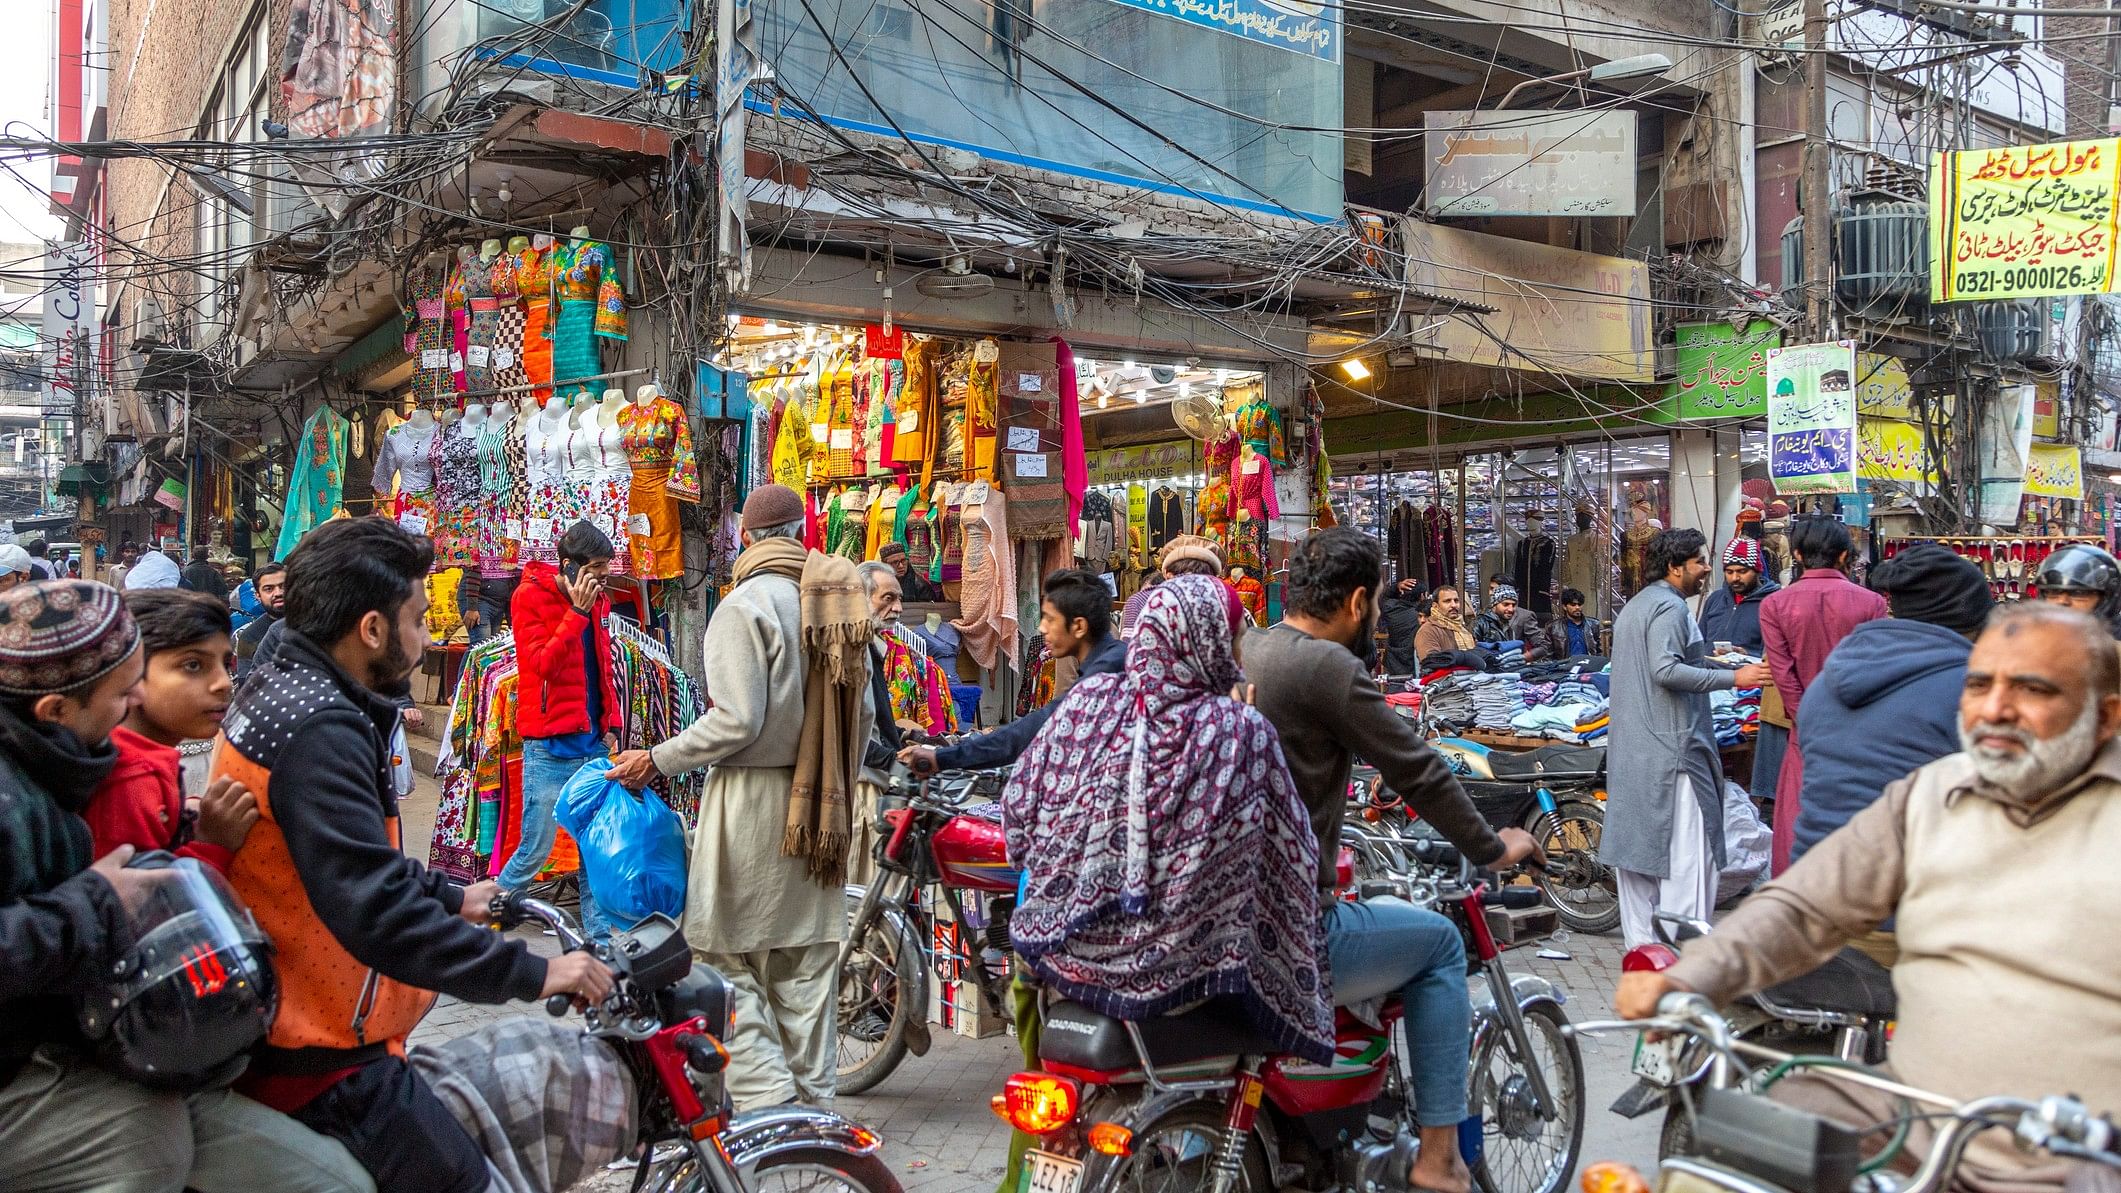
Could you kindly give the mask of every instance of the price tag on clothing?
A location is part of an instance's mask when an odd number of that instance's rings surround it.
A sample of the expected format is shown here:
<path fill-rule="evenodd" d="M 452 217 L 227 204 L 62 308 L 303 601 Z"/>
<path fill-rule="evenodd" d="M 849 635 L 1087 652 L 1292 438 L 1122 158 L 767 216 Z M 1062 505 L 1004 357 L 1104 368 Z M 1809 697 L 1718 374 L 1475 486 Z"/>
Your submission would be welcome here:
<path fill-rule="evenodd" d="M 920 424 L 919 414 L 918 410 L 908 409 L 898 413 L 896 424 L 897 434 L 909 434 L 917 431 Z"/>
<path fill-rule="evenodd" d="M 398 520 L 403 529 L 414 534 L 424 534 L 427 529 L 427 522 L 426 518 L 416 513 L 406 513 L 401 515 Z"/>
<path fill-rule="evenodd" d="M 519 542 L 524 539 L 526 531 L 526 523 L 522 520 L 515 520 L 507 524 L 503 533 L 505 538 Z"/>
<path fill-rule="evenodd" d="M 493 363 L 496 368 L 510 368 L 515 364 L 516 354 L 514 350 L 503 347 L 493 349 Z"/>
<path fill-rule="evenodd" d="M 449 368 L 454 372 L 460 372 L 464 370 L 465 364 L 463 354 L 452 351 L 449 356 Z"/>
<path fill-rule="evenodd" d="M 960 501 L 963 505 L 974 506 L 984 503 L 989 495 L 989 487 L 988 482 L 981 480 L 968 485 L 961 495 Z"/>
<path fill-rule="evenodd" d="M 1014 452 L 1037 452 L 1040 448 L 1038 429 L 1032 427 L 1010 427 L 1007 433 L 1007 450 Z"/>
<path fill-rule="evenodd" d="M 468 348 L 467 357 L 470 367 L 477 368 L 484 368 L 488 366 L 492 354 L 490 349 L 483 345 L 475 345 Z"/>
<path fill-rule="evenodd" d="M 1047 457 L 1039 453 L 1025 453 L 1012 456 L 1016 475 L 1022 478 L 1043 478 L 1047 476 Z"/>
<path fill-rule="evenodd" d="M 811 436 L 814 442 L 821 445 L 827 443 L 829 434 L 829 425 L 822 423 L 811 424 Z"/>
<path fill-rule="evenodd" d="M 554 531 L 552 522 L 548 517 L 527 522 L 525 541 L 540 545 L 554 543 Z"/>
<path fill-rule="evenodd" d="M 834 450 L 851 450 L 853 445 L 853 432 L 851 428 L 833 428 L 830 432 L 830 447 Z"/>
<path fill-rule="evenodd" d="M 628 533 L 637 536 L 644 536 L 650 533 L 650 520 L 647 514 L 643 513 L 631 514 L 628 523 Z"/>
<path fill-rule="evenodd" d="M 989 339 L 985 339 L 975 343 L 974 357 L 975 363 L 986 364 L 996 363 L 999 358 L 999 347 L 996 341 Z"/>
<path fill-rule="evenodd" d="M 1038 393 L 1043 391 L 1043 377 L 1037 373 L 1019 373 L 1017 380 L 1017 389 L 1020 394 Z"/>
<path fill-rule="evenodd" d="M 1242 470 L 1245 475 L 1253 475 L 1259 472 L 1263 462 L 1263 458 L 1254 454 L 1246 457 L 1242 465 Z"/>
<path fill-rule="evenodd" d="M 424 369 L 438 369 L 444 367 L 448 364 L 448 355 L 446 351 L 441 349 L 426 349 L 421 352 L 420 367 Z"/>

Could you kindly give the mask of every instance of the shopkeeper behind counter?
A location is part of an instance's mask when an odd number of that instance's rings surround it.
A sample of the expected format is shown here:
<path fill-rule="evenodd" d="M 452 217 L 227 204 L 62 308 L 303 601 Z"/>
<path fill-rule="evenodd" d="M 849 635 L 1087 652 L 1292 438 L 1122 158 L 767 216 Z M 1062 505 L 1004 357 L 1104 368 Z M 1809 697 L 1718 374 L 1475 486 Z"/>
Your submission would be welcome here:
<path fill-rule="evenodd" d="M 926 575 L 920 573 L 911 567 L 906 546 L 900 543 L 890 541 L 878 551 L 878 560 L 892 568 L 900 584 L 903 600 L 908 603 L 935 602 L 944 600 L 940 585 Z"/>

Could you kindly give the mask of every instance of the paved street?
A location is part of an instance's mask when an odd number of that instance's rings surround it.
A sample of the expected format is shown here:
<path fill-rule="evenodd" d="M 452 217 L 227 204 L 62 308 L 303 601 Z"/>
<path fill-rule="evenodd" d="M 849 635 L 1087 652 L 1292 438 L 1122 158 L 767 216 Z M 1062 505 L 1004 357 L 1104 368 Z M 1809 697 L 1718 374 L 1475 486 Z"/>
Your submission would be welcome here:
<path fill-rule="evenodd" d="M 911 1058 L 872 1094 L 840 1099 L 838 1109 L 879 1131 L 888 1140 L 886 1157 L 906 1188 L 919 1193 L 980 1193 L 997 1185 L 1009 1132 L 988 1109 L 988 1099 L 1021 1064 L 1012 1036 L 975 1041 L 938 1031 L 927 1057 Z M 1588 1088 L 1585 1159 L 1618 1159 L 1643 1167 L 1654 1164 L 1659 1121 L 1654 1115 L 1630 1124 L 1605 1109 L 1627 1087 L 1632 1038 L 1582 1039 Z M 1578 937 L 1549 943 L 1570 957 L 1566 960 L 1538 959 L 1532 946 L 1514 950 L 1508 958 L 1514 971 L 1536 973 L 1560 985 L 1568 994 L 1567 1010 L 1572 1021 L 1610 1017 L 1608 998 L 1621 960 L 1618 937 Z M 539 1013 L 523 1006 L 475 1007 L 445 997 L 413 1036 L 413 1044 L 450 1038 L 508 1014 Z M 436 803 L 436 785 L 423 775 L 414 796 L 404 805 L 404 842 L 409 853 L 424 859 Z M 612 1171 L 576 1187 L 583 1193 L 625 1190 L 630 1173 Z M 554 951 L 552 939 L 524 931 L 537 951 Z"/>

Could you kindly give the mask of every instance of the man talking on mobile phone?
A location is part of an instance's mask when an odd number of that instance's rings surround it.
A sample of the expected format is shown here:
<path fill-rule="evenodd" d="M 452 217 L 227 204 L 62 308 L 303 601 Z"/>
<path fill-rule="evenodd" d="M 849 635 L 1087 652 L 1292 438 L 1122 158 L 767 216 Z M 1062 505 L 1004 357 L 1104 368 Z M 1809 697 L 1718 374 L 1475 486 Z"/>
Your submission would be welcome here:
<path fill-rule="evenodd" d="M 528 563 L 511 602 L 519 678 L 518 726 L 524 740 L 522 828 L 517 848 L 497 879 L 504 891 L 520 891 L 545 865 L 557 835 L 556 808 L 563 787 L 588 760 L 610 756 L 624 717 L 613 684 L 608 619 L 611 604 L 604 592 L 615 552 L 609 537 L 583 520 L 564 533 L 557 547 L 559 566 L 542 562 Z M 585 881 L 581 891 L 581 919 L 585 934 L 594 940 L 607 939 L 611 926 L 601 917 Z"/>

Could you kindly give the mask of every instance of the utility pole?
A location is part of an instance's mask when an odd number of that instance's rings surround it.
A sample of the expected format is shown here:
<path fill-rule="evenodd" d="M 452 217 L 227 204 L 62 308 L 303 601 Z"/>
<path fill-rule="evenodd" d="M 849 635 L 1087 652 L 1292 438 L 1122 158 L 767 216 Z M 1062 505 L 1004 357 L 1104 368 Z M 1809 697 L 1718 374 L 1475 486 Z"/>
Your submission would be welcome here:
<path fill-rule="evenodd" d="M 1832 244 L 1831 163 L 1832 152 L 1828 127 L 1828 24 L 1825 0 L 1804 0 L 1803 45 L 1805 56 L 1806 109 L 1802 191 L 1804 289 L 1807 299 L 1807 329 L 1811 342 L 1824 342 L 1831 337 L 1833 294 L 1831 279 Z"/>

